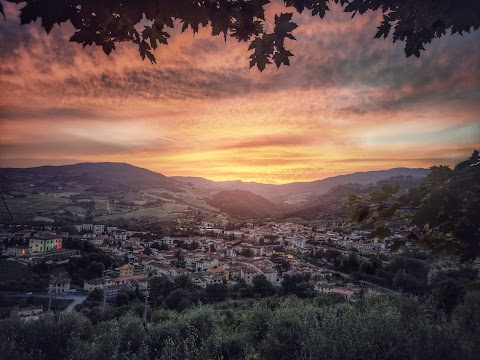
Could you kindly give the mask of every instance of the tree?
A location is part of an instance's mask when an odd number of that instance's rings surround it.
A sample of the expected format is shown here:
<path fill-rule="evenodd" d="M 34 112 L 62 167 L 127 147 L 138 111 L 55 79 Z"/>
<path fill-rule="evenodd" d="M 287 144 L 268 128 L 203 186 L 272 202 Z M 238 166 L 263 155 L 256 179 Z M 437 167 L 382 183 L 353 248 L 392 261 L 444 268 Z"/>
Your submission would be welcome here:
<path fill-rule="evenodd" d="M 161 298 L 166 296 L 175 288 L 174 283 L 169 280 L 164 276 L 158 276 L 152 278 L 149 282 L 150 294 L 150 298 L 153 304 L 157 305 L 161 302 Z"/>
<path fill-rule="evenodd" d="M 88 300 L 91 301 L 101 301 L 103 297 L 103 290 L 99 289 L 100 288 L 95 288 L 88 296 Z"/>
<path fill-rule="evenodd" d="M 437 287 L 433 289 L 432 294 L 432 299 L 438 310 L 443 310 L 446 314 L 451 315 L 455 307 L 463 301 L 465 294 L 464 288 L 460 285 L 453 279 L 449 279 L 440 283 Z"/>
<path fill-rule="evenodd" d="M 190 293 L 187 291 L 183 289 L 177 289 L 175 290 L 174 290 L 166 297 L 165 302 L 170 309 L 174 310 L 181 311 L 185 309 L 186 304 L 185 300 L 188 300 L 190 305 L 191 305 L 190 298 Z"/>
<path fill-rule="evenodd" d="M 255 294 L 259 294 L 262 297 L 266 297 L 271 296 L 275 294 L 275 289 L 273 286 L 267 279 L 264 275 L 258 275 L 253 278 L 252 285 L 253 283 L 253 289 Z"/>
<path fill-rule="evenodd" d="M 129 301 L 129 297 L 128 296 L 125 292 L 122 292 L 118 294 L 115 299 L 115 305 L 118 306 L 128 305 Z"/>
<path fill-rule="evenodd" d="M 274 264 L 275 262 L 275 267 L 280 274 L 281 274 L 290 270 L 291 266 L 290 262 L 288 260 L 277 254 L 273 254 L 271 257 L 271 260 Z"/>
<path fill-rule="evenodd" d="M 213 302 L 217 302 L 222 301 L 226 299 L 228 295 L 228 289 L 227 285 L 223 284 L 210 284 L 206 286 L 205 292 L 208 298 Z"/>
<path fill-rule="evenodd" d="M 265 17 L 265 6 L 271 1 L 267 0 L 180 0 L 176 1 L 164 0 L 125 1 L 115 0 L 104 2 L 92 0 L 27 0 L 20 12 L 20 24 L 27 24 L 40 18 L 42 26 L 48 34 L 55 24 L 70 22 L 76 30 L 70 41 L 85 45 L 99 45 L 108 56 L 115 48 L 115 44 L 122 42 L 130 42 L 136 46 L 142 59 L 148 58 L 152 63 L 156 63 L 154 52 L 160 44 L 167 45 L 170 34 L 176 23 L 180 23 L 182 32 L 189 28 L 196 34 L 200 27 L 210 26 L 213 36 L 222 35 L 226 41 L 228 35 L 240 42 L 250 42 L 249 50 L 253 51 L 250 56 L 250 67 L 256 66 L 262 72 L 267 64 L 273 63 L 278 67 L 289 64 L 293 55 L 285 46 L 285 39 L 296 40 L 292 33 L 298 26 L 292 20 L 293 13 L 274 14 L 273 22 Z M 343 11 L 352 15 L 363 14 L 370 10 L 383 13 L 383 17 L 374 38 L 385 38 L 391 34 L 392 40 L 405 42 L 405 53 L 407 57 L 413 55 L 418 57 L 425 44 L 430 43 L 432 39 L 444 36 L 448 32 L 462 34 L 472 29 L 477 30 L 480 24 L 480 3 L 475 0 L 458 0 L 454 2 L 447 0 L 428 1 L 412 0 L 395 1 L 387 0 L 331 0 L 333 2 L 342 6 Z M 324 17 L 329 9 L 330 0 L 285 0 L 285 6 L 300 14 L 307 9 L 314 16 Z M 273 23 L 273 31 L 268 30 L 267 22 Z M 6 0 L 17 4 L 19 0 Z M 1 3 L 0 12 L 5 16 Z M 143 30 L 136 29 L 143 24 Z M 148 20 L 143 23 L 143 16 Z"/>
<path fill-rule="evenodd" d="M 480 186 L 478 180 L 480 176 L 479 153 L 475 149 L 470 158 L 460 163 L 452 170 L 447 166 L 433 166 L 430 173 L 422 181 L 418 187 L 411 188 L 407 194 L 397 197 L 398 188 L 385 185 L 380 189 L 370 194 L 369 198 L 353 195 L 349 195 L 349 203 L 357 207 L 350 215 L 351 220 L 355 222 L 367 222 L 376 228 L 369 236 L 383 238 L 391 234 L 388 223 L 394 217 L 403 218 L 407 224 L 421 227 L 427 230 L 420 236 L 409 236 L 409 240 L 413 240 L 417 245 L 431 254 L 438 257 L 447 254 L 459 255 L 463 261 L 474 259 L 480 254 L 480 229 L 477 222 L 480 217 Z M 402 244 L 398 242 L 392 246 L 390 250 L 397 250 Z M 413 209 L 413 215 L 408 214 L 404 209 Z"/>
<path fill-rule="evenodd" d="M 91 277 L 93 278 L 102 276 L 102 275 L 105 270 L 105 266 L 102 262 L 94 261 L 90 263 L 90 264 L 88 267 L 88 271 Z"/>
<path fill-rule="evenodd" d="M 175 257 L 175 258 L 174 262 L 176 267 L 181 268 L 185 268 L 186 264 L 186 262 L 184 257 L 182 254 L 181 250 L 177 250 L 174 255 Z"/>

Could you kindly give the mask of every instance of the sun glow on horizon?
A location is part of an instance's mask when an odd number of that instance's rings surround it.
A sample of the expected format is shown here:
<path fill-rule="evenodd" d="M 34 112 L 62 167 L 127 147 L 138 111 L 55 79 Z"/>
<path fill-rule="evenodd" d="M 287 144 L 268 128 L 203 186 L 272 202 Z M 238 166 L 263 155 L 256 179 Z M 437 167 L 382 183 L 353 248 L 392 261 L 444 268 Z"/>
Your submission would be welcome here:
<path fill-rule="evenodd" d="M 20 27 L 11 16 L 0 23 L 0 45 L 2 61 L 0 67 L 0 167 L 23 167 L 105 161 L 126 162 L 171 176 L 199 176 L 214 180 L 238 180 L 280 184 L 297 181 L 311 181 L 342 174 L 399 167 L 428 167 L 441 164 L 452 165 L 469 156 L 473 149 L 480 147 L 479 103 L 480 71 L 475 62 L 480 56 L 480 32 L 436 40 L 419 59 L 405 58 L 401 44 L 370 40 L 376 30 L 372 18 L 375 14 L 359 16 L 354 19 L 335 8 L 323 21 L 307 14 L 295 15 L 300 27 L 289 45 L 295 55 L 290 67 L 270 68 L 261 73 L 248 68 L 248 45 L 210 36 L 208 29 L 201 30 L 194 38 L 189 34 L 176 32 L 167 45 L 156 52 L 158 65 L 154 66 L 142 61 L 132 48 L 122 44 L 107 58 L 101 49 L 80 46 L 67 41 L 73 30 L 67 25 L 55 28 L 48 37 L 36 23 Z M 15 11 L 15 5 L 6 2 L 5 9 L 8 15 Z"/>

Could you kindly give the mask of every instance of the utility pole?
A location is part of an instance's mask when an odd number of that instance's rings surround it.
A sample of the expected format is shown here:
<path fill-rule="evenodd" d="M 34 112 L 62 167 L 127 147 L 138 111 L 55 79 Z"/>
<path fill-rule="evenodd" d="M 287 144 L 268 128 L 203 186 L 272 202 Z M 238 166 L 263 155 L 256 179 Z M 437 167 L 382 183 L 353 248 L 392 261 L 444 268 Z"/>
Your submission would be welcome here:
<path fill-rule="evenodd" d="M 49 297 L 48 308 L 48 312 L 52 311 L 51 310 L 52 298 L 52 292 L 49 288 Z"/>
<path fill-rule="evenodd" d="M 49 313 L 51 310 L 52 300 L 52 296 L 54 281 L 55 281 L 53 277 L 54 276 L 50 276 L 49 283 L 48 291 L 49 295 L 48 310 Z"/>
<path fill-rule="evenodd" d="M 105 314 L 106 306 L 106 302 L 107 298 L 106 293 L 106 279 L 104 273 L 103 275 L 103 283 L 104 281 L 103 288 L 102 304 L 102 308 L 103 314 Z"/>
<path fill-rule="evenodd" d="M 143 315 L 143 323 L 146 330 L 147 330 L 147 321 L 148 303 L 149 293 L 149 289 L 148 284 L 146 289 L 145 296 L 144 310 Z"/>

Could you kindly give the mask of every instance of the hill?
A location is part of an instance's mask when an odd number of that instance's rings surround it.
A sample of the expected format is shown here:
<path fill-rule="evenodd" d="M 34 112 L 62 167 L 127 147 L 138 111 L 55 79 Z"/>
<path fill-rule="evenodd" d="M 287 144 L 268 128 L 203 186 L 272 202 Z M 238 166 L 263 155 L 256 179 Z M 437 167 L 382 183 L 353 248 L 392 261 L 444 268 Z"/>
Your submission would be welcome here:
<path fill-rule="evenodd" d="M 0 168 L 0 178 L 3 188 L 13 184 L 30 184 L 36 187 L 66 187 L 75 184 L 101 189 L 102 191 L 116 189 L 120 188 L 123 189 L 163 188 L 175 191 L 180 190 L 181 184 L 176 181 L 169 178 L 162 174 L 128 164 L 124 163 L 79 163 L 79 164 L 59 166 L 44 166 L 32 168 Z"/>
<path fill-rule="evenodd" d="M 380 188 L 382 185 L 387 184 L 394 186 L 399 186 L 401 191 L 404 193 L 409 189 L 417 186 L 421 183 L 422 179 L 418 177 L 408 176 L 398 176 L 379 181 L 374 184 L 361 185 L 361 184 L 351 184 L 338 185 L 321 195 L 311 196 L 308 200 L 303 203 L 298 204 L 292 209 L 284 213 L 283 217 L 298 217 L 307 220 L 311 220 L 320 219 L 329 221 L 330 220 L 334 221 L 342 218 L 346 219 L 348 214 L 355 208 L 351 205 L 347 205 L 347 199 L 349 195 L 354 194 L 360 196 L 366 195 Z M 281 201 L 277 197 L 276 201 Z"/>
<path fill-rule="evenodd" d="M 350 174 L 331 177 L 325 179 L 308 182 L 295 182 L 281 185 L 265 184 L 254 182 L 244 182 L 239 180 L 231 181 L 214 181 L 199 177 L 172 177 L 173 179 L 196 186 L 219 189 L 234 190 L 245 190 L 269 199 L 279 195 L 295 195 L 309 193 L 320 195 L 325 193 L 336 186 L 348 184 L 359 184 L 364 185 L 371 184 L 397 176 L 410 176 L 416 178 L 424 178 L 431 170 L 419 168 L 415 169 L 407 168 L 392 168 L 394 169 L 363 172 L 358 172 Z"/>
<path fill-rule="evenodd" d="M 239 190 L 224 190 L 213 195 L 211 199 L 207 199 L 207 203 L 232 216 L 244 219 L 262 218 L 269 217 L 275 213 L 275 205 L 268 200 L 260 196 L 247 191 Z"/>

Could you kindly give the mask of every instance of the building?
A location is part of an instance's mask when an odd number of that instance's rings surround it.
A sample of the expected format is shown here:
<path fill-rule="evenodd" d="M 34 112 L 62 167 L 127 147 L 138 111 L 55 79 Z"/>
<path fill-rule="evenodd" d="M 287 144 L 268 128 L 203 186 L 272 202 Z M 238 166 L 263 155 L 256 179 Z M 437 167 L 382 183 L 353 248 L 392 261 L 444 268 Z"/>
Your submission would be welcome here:
<path fill-rule="evenodd" d="M 207 272 L 212 274 L 215 277 L 221 277 L 227 281 L 229 280 L 229 271 L 223 268 L 219 267 L 215 268 L 213 268 L 207 271 Z"/>
<path fill-rule="evenodd" d="M 278 285 L 279 283 L 278 274 L 277 270 L 273 269 L 263 269 L 263 274 L 268 281 L 272 284 L 274 285 Z"/>
<path fill-rule="evenodd" d="M 35 237 L 29 239 L 29 247 L 31 253 L 46 252 L 58 250 L 62 250 L 62 238 L 56 237 Z"/>
<path fill-rule="evenodd" d="M 117 227 L 107 227 L 107 233 L 110 234 L 116 231 L 117 231 Z"/>
<path fill-rule="evenodd" d="M 346 299 L 352 299 L 358 293 L 358 289 L 355 289 L 338 286 L 322 283 L 320 282 L 315 285 L 315 290 L 323 294 L 336 294 L 341 296 Z"/>
<path fill-rule="evenodd" d="M 67 292 L 70 288 L 70 284 L 71 280 L 69 276 L 65 274 L 55 275 L 50 281 L 49 286 L 49 292 L 52 293 L 59 294 Z"/>
<path fill-rule="evenodd" d="M 144 275 L 145 273 L 145 266 L 142 264 L 138 263 L 134 263 L 133 266 L 133 275 Z"/>
<path fill-rule="evenodd" d="M 103 236 L 96 236 L 95 238 L 89 239 L 89 242 L 95 246 L 102 246 L 104 243 L 105 237 Z"/>
<path fill-rule="evenodd" d="M 105 226 L 103 225 L 94 225 L 93 228 L 93 233 L 99 235 L 103 234 L 105 230 Z"/>
<path fill-rule="evenodd" d="M 134 266 L 130 264 L 125 264 L 120 267 L 116 268 L 115 271 L 118 275 L 119 277 L 123 277 L 130 276 L 134 275 Z"/>
<path fill-rule="evenodd" d="M 24 256 L 29 255 L 29 247 L 23 246 L 11 246 L 6 249 L 6 254 L 9 256 L 15 256 L 13 257 L 20 256 Z"/>
<path fill-rule="evenodd" d="M 242 268 L 241 273 L 241 279 L 243 279 L 247 285 L 252 285 L 253 283 L 253 278 L 258 275 L 260 275 L 262 274 L 258 271 L 252 268 Z"/>
<path fill-rule="evenodd" d="M 41 306 L 32 306 L 25 308 L 18 308 L 14 309 L 11 313 L 11 316 L 17 316 L 21 319 L 26 321 L 31 320 L 38 320 L 40 316 L 41 315 L 42 315 L 44 311 L 43 306 L 39 305 Z"/>

